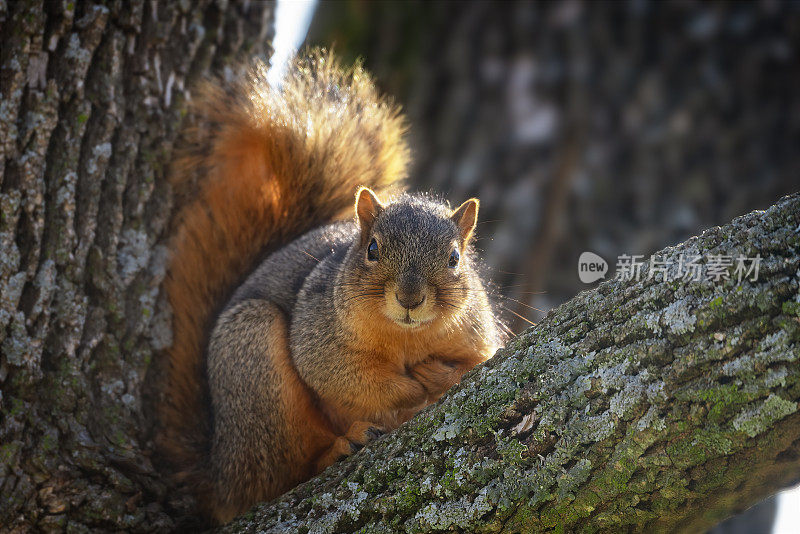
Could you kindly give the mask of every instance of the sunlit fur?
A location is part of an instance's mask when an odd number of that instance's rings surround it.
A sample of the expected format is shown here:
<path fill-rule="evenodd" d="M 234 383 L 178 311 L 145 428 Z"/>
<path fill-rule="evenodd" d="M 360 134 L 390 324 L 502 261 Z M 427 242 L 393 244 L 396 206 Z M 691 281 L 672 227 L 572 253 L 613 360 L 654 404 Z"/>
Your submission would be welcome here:
<path fill-rule="evenodd" d="M 433 392 L 418 406 L 409 406 L 403 393 L 395 398 L 382 386 L 362 379 L 363 372 L 374 366 L 383 366 L 387 377 L 397 377 L 434 357 L 455 365 L 451 385 L 465 372 L 491 356 L 503 341 L 499 325 L 473 264 L 474 256 L 470 243 L 472 225 L 463 234 L 447 205 L 425 196 L 404 195 L 389 201 L 375 213 L 374 221 L 342 230 L 354 232 L 345 253 L 332 252 L 318 257 L 319 264 L 308 276 L 295 305 L 291 331 L 294 362 L 302 378 L 319 396 L 321 405 L 336 428 L 344 429 L 354 421 L 370 420 L 392 429 L 428 402 L 435 400 L 444 390 Z M 426 299 L 420 307 L 409 311 L 398 303 L 395 293 L 410 274 L 418 280 L 419 294 Z M 330 296 L 319 288 L 315 280 L 327 277 L 332 272 L 338 273 Z M 367 247 L 373 237 L 379 242 L 379 261 L 367 259 Z M 461 259 L 456 269 L 447 266 L 454 245 L 459 248 Z"/>
<path fill-rule="evenodd" d="M 209 471 L 213 484 L 215 518 L 222 522 L 257 501 L 272 498 L 309 477 L 350 451 L 350 443 L 362 444 L 371 424 L 389 431 L 438 398 L 473 367 L 491 357 L 501 341 L 497 321 L 474 267 L 469 242 L 478 206 L 474 199 L 453 213 L 445 204 L 420 196 L 403 195 L 383 205 L 371 191 L 360 190 L 356 208 L 357 221 L 325 225 L 307 233 L 267 257 L 237 289 L 217 319 L 207 351 L 208 373 L 214 417 Z M 409 326 L 398 308 L 396 291 L 412 289 L 414 303 L 424 294 L 427 302 L 409 313 L 420 321 Z M 373 236 L 381 242 L 378 262 L 367 259 L 367 249 Z M 453 245 L 462 251 L 462 261 L 456 270 L 447 265 Z"/>
<path fill-rule="evenodd" d="M 279 91 L 268 86 L 265 65 L 257 63 L 246 80 L 230 83 L 210 82 L 194 95 L 193 116 L 202 118 L 198 126 L 186 132 L 189 146 L 173 166 L 172 174 L 180 209 L 170 247 L 171 257 L 165 288 L 173 314 L 173 344 L 166 352 L 166 372 L 158 441 L 161 450 L 198 495 L 202 508 L 213 516 L 218 502 L 206 471 L 211 429 L 210 405 L 203 354 L 215 315 L 244 275 L 252 270 L 257 259 L 310 229 L 334 220 L 352 217 L 353 191 L 362 184 L 384 191 L 404 179 L 409 153 L 402 136 L 406 126 L 396 107 L 379 96 L 369 76 L 359 66 L 344 70 L 329 53 L 317 51 L 295 62 Z"/>
<path fill-rule="evenodd" d="M 197 138 L 175 167 L 177 197 L 183 206 L 176 220 L 166 290 L 173 313 L 173 345 L 168 351 L 158 443 L 199 499 L 201 512 L 221 524 L 259 501 L 271 499 L 318 472 L 369 439 L 374 424 L 393 429 L 460 380 L 463 374 L 492 355 L 502 341 L 496 319 L 474 266 L 469 243 L 479 203 L 472 199 L 455 210 L 421 195 L 392 198 L 386 193 L 405 176 L 408 154 L 397 108 L 379 97 L 369 77 L 359 68 L 342 70 L 329 54 L 317 52 L 294 65 L 279 92 L 266 84 L 264 66 L 257 66 L 245 82 L 208 84 L 196 100 L 195 111 L 208 119 L 188 136 Z M 380 261 L 367 264 L 365 248 L 373 235 L 380 241 Z M 403 291 L 426 302 L 409 311 L 396 302 Z M 462 252 L 457 269 L 446 267 L 453 246 Z M 365 202 L 357 204 L 353 221 L 354 193 Z M 413 272 L 419 285 L 402 277 Z"/>
<path fill-rule="evenodd" d="M 382 317 L 404 330 L 416 330 L 424 327 L 436 330 L 447 327 L 464 312 L 462 308 L 473 285 L 471 259 L 467 244 L 461 241 L 457 225 L 451 218 L 451 211 L 443 204 L 424 196 L 405 195 L 392 201 L 378 216 L 370 230 L 367 243 L 373 238 L 378 242 L 379 261 L 368 261 L 364 246 L 353 250 L 346 260 L 346 268 L 340 280 L 341 301 L 352 306 L 358 305 L 376 311 L 375 320 Z M 397 295 L 402 291 L 401 286 L 408 283 L 408 279 L 416 280 L 418 296 L 424 303 L 410 311 L 398 301 Z M 458 248 L 462 256 L 457 268 L 449 268 L 448 263 L 453 248 Z"/>

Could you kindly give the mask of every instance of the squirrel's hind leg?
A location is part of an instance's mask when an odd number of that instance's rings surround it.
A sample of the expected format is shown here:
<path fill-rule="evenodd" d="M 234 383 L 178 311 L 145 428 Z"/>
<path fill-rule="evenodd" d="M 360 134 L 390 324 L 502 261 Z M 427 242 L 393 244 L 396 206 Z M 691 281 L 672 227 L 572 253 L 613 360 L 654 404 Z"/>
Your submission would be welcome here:
<path fill-rule="evenodd" d="M 333 431 L 326 416 L 317 407 L 312 393 L 296 372 L 289 352 L 287 322 L 282 311 L 268 300 L 249 299 L 220 314 L 210 340 L 208 354 L 208 376 L 214 416 L 214 425 L 210 461 L 214 487 L 210 513 L 219 522 L 226 522 L 258 502 L 272 499 L 317 473 L 317 460 L 341 439 Z"/>

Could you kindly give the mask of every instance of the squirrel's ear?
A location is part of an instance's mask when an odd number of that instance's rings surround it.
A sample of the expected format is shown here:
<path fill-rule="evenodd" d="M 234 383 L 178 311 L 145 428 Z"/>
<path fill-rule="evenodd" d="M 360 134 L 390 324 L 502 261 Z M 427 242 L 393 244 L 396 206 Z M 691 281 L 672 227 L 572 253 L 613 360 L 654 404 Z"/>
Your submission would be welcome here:
<path fill-rule="evenodd" d="M 362 231 L 362 236 L 366 236 L 369 232 L 373 224 L 375 219 L 382 210 L 383 206 L 373 191 L 366 187 L 360 187 L 356 194 L 355 212 Z"/>
<path fill-rule="evenodd" d="M 475 228 L 477 221 L 477 214 L 479 206 L 479 199 L 473 198 L 466 201 L 453 211 L 451 218 L 455 223 L 459 229 L 462 243 L 466 244 L 470 238 Z"/>

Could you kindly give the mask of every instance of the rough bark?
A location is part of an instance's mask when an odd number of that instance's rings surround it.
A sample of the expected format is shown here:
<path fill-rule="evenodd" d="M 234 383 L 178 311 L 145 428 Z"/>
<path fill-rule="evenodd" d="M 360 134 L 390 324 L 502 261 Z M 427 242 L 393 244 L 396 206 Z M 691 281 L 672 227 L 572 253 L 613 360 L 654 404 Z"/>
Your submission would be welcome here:
<path fill-rule="evenodd" d="M 153 417 L 146 412 L 152 397 L 144 386 L 153 353 L 170 343 L 169 311 L 159 290 L 167 259 L 163 240 L 173 201 L 164 173 L 193 80 L 222 70 L 242 56 L 263 52 L 271 37 L 272 3 L 111 1 L 100 3 L 43 1 L 0 1 L 0 387 L 0 531 L 170 530 L 179 503 L 170 503 L 167 487 L 148 459 L 148 433 Z"/>
<path fill-rule="evenodd" d="M 661 261 L 674 261 L 669 278 L 676 275 L 680 255 L 762 257 L 758 280 L 710 280 L 707 264 L 701 281 L 683 279 L 663 281 L 663 275 L 643 268 L 641 281 L 612 279 L 552 310 L 541 323 L 518 337 L 486 364 L 469 373 L 458 387 L 404 426 L 275 501 L 258 507 L 223 530 L 227 532 L 381 532 L 686 531 L 699 532 L 800 478 L 800 194 L 784 198 L 768 210 L 751 213 L 656 254 Z"/>

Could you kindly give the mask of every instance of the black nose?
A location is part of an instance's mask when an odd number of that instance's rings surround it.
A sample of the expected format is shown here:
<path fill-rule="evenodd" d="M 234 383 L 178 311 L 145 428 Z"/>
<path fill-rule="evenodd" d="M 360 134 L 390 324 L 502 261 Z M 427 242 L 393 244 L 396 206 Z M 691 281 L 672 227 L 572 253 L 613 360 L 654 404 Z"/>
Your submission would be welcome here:
<path fill-rule="evenodd" d="M 419 293 L 410 294 L 398 292 L 394 293 L 399 304 L 409 310 L 413 310 L 422 305 L 425 300 L 425 295 L 421 295 L 421 297 Z"/>

